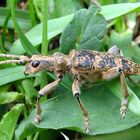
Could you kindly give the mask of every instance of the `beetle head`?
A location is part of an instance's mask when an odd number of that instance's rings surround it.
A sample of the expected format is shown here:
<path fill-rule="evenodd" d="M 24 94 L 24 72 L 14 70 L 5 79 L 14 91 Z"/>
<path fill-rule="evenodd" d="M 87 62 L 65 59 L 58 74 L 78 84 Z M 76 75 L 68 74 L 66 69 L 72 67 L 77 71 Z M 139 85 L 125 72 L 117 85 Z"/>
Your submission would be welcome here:
<path fill-rule="evenodd" d="M 25 71 L 24 70 L 25 75 L 36 73 L 40 71 L 45 69 L 49 71 L 52 71 L 52 67 L 54 62 L 52 58 L 48 56 L 37 55 L 33 55 L 30 59 L 28 63 L 26 64 Z"/>

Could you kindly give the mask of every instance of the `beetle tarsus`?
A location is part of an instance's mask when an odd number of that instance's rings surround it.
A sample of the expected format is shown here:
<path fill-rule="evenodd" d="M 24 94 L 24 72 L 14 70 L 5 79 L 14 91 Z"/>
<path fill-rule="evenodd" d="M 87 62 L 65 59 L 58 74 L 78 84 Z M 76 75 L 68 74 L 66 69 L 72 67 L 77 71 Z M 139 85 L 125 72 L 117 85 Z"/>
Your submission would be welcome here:
<path fill-rule="evenodd" d="M 88 133 L 90 130 L 90 124 L 88 112 L 86 108 L 85 108 L 83 103 L 79 97 L 76 97 L 78 102 L 83 114 L 84 128 L 86 133 Z M 77 93 L 76 95 L 78 95 Z"/>
<path fill-rule="evenodd" d="M 41 95 L 38 95 L 36 105 L 36 115 L 34 121 L 35 123 L 39 123 L 41 119 L 41 107 L 39 101 L 41 97 Z"/>
<path fill-rule="evenodd" d="M 121 118 L 124 118 L 125 117 L 128 105 L 128 98 L 129 96 L 127 86 L 126 84 L 124 72 L 121 70 L 120 72 L 121 76 L 120 74 L 121 85 L 123 98 L 121 103 L 120 114 Z"/>
<path fill-rule="evenodd" d="M 122 101 L 120 111 L 120 115 L 122 119 L 124 119 L 126 115 L 126 112 L 128 104 L 128 99 L 126 98 L 127 99 L 123 98 Z"/>

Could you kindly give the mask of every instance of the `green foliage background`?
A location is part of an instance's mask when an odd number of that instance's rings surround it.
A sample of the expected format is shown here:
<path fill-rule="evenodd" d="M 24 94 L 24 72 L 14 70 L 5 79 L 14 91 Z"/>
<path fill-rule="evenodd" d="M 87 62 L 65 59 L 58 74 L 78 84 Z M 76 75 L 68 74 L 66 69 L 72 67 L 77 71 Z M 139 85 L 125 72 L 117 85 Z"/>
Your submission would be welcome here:
<path fill-rule="evenodd" d="M 26 77 L 24 75 L 24 66 L 12 65 L 4 65 L 0 67 L 0 114 L 1 118 L 0 127 L 0 140 L 10 140 L 15 139 L 20 140 L 24 139 L 31 140 L 44 140 L 44 135 L 46 139 L 57 139 L 61 138 L 60 131 L 66 133 L 70 139 L 93 139 L 117 139 L 121 138 L 125 139 L 132 137 L 136 139 L 140 137 L 139 133 L 140 111 L 140 103 L 139 99 L 140 95 L 140 91 L 139 76 L 131 76 L 138 84 L 134 84 L 126 79 L 129 93 L 129 104 L 127 114 L 125 119 L 120 119 L 119 112 L 122 97 L 121 92 L 121 88 L 119 78 L 108 82 L 104 81 L 94 84 L 93 87 L 88 89 L 82 88 L 81 98 L 89 112 L 91 125 L 91 130 L 89 134 L 85 134 L 83 127 L 82 115 L 78 105 L 71 91 L 72 77 L 67 74 L 57 89 L 53 93 L 49 99 L 49 97 L 41 99 L 42 105 L 42 120 L 38 125 L 34 124 L 33 119 L 35 115 L 35 103 L 38 92 L 45 84 L 52 82 L 56 77 L 51 73 L 44 71 L 37 74 Z M 97 1 L 83 0 L 28 0 L 26 8 L 21 9 L 17 7 L 17 0 L 7 1 L 6 7 L 0 7 L 0 53 L 6 53 L 22 55 L 22 54 L 26 55 L 41 54 L 48 55 L 58 51 L 68 54 L 71 49 L 83 49 L 103 51 L 107 51 L 111 46 L 116 45 L 121 49 L 125 57 L 127 57 L 140 64 L 140 55 L 139 42 L 138 40 L 140 33 L 138 29 L 132 30 L 132 27 L 130 23 L 137 24 L 137 17 L 139 16 L 140 6 L 140 2 L 133 0 L 109 0 L 111 1 L 102 0 Z"/>

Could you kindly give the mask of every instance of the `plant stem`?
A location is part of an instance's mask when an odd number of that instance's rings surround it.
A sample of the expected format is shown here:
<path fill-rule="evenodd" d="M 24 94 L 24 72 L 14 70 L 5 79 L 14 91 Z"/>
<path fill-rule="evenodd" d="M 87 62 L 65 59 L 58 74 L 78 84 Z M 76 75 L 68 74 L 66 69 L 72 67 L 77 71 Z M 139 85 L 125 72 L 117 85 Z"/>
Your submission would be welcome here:
<path fill-rule="evenodd" d="M 38 140 L 39 133 L 38 131 L 35 135 L 33 140 Z"/>
<path fill-rule="evenodd" d="M 32 27 L 35 26 L 36 22 L 35 24 L 35 16 L 34 9 L 33 0 L 29 0 L 29 10 L 30 18 L 32 26 Z"/>
<path fill-rule="evenodd" d="M 42 23 L 43 21 L 42 26 L 42 41 L 41 54 L 43 55 L 47 55 L 48 53 L 48 32 L 47 28 L 48 18 L 48 0 L 43 0 L 43 19 Z M 41 76 L 41 88 L 45 86 L 47 82 L 47 73 L 44 71 L 42 71 Z"/>
<path fill-rule="evenodd" d="M 48 0 L 43 0 L 43 21 L 42 25 L 43 23 L 42 32 L 42 45 L 41 54 L 47 55 L 48 51 L 48 40 L 47 37 L 48 39 L 47 33 L 48 35 L 47 31 L 48 33 L 47 28 L 48 14 Z"/>

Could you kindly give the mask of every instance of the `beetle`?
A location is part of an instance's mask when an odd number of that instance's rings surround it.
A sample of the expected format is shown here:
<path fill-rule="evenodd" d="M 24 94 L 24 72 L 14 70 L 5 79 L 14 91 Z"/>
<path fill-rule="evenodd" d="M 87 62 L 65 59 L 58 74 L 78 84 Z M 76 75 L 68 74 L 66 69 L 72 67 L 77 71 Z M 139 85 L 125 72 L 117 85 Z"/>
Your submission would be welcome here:
<path fill-rule="evenodd" d="M 39 91 L 36 104 L 36 115 L 34 120 L 36 124 L 37 122 L 38 124 L 41 119 L 41 109 L 39 101 L 41 97 L 46 95 L 52 91 L 58 86 L 65 74 L 66 73 L 71 73 L 73 77 L 74 81 L 73 79 L 72 90 L 73 96 L 75 96 L 81 109 L 83 116 L 85 131 L 88 132 L 90 131 L 90 121 L 88 112 L 86 108 L 80 98 L 80 86 L 85 83 L 88 82 L 95 82 L 98 80 L 110 80 L 117 77 L 120 77 L 121 84 L 122 90 L 122 96 L 123 96 L 120 109 L 120 114 L 123 119 L 125 117 L 128 104 L 128 96 L 129 96 L 125 80 L 125 77 L 132 75 L 140 75 L 140 64 L 138 64 L 124 57 L 121 52 L 119 48 L 115 46 L 114 46 L 107 51 L 109 52 L 102 52 L 90 50 L 71 50 L 69 54 L 67 55 L 64 54 L 60 52 L 57 52 L 52 55 L 44 56 L 46 55 L 34 55 L 30 58 L 26 56 L 22 55 L 21 56 L 8 54 L 0 54 L 0 57 L 9 58 L 11 58 L 11 60 L 0 61 L 0 64 L 9 64 L 13 63 L 22 64 L 26 64 L 24 72 L 25 75 L 36 73 L 42 70 L 46 70 L 55 73 L 57 77 L 55 81 L 47 85 Z"/>

